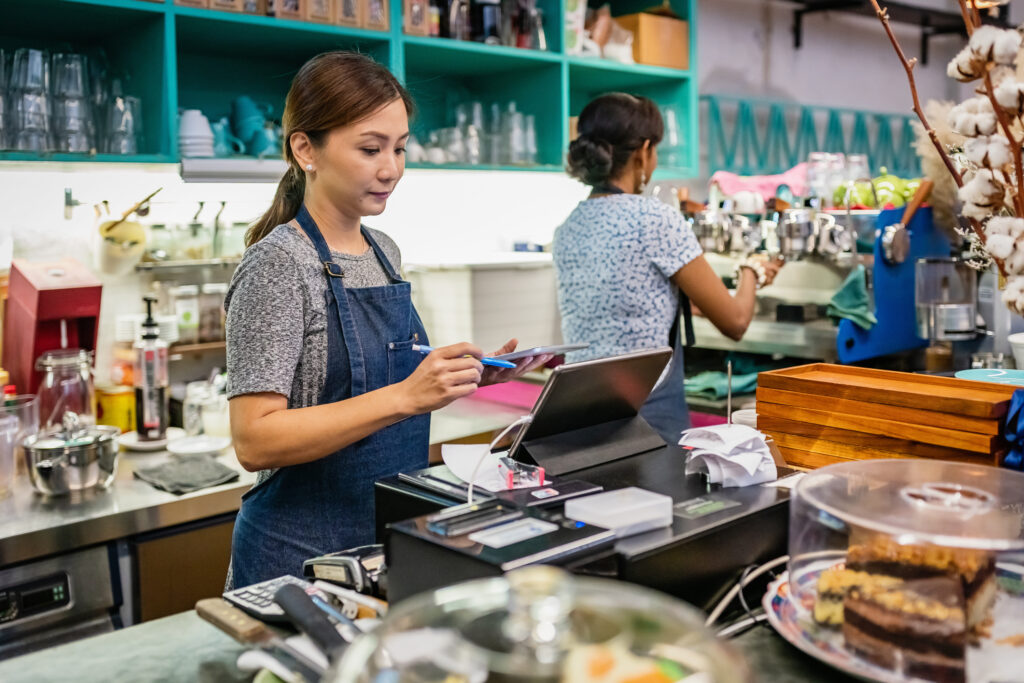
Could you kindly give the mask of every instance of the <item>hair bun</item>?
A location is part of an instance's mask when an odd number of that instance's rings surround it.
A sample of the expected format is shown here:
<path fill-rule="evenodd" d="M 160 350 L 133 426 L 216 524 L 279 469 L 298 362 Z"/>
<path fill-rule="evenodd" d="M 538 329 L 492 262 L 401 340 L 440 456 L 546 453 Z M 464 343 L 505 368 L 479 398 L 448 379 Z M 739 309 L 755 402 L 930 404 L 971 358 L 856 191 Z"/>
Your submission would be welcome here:
<path fill-rule="evenodd" d="M 567 169 L 570 175 L 589 185 L 598 185 L 608 181 L 613 166 L 613 146 L 606 140 L 594 138 L 586 134 L 582 134 L 570 143 L 568 150 Z"/>

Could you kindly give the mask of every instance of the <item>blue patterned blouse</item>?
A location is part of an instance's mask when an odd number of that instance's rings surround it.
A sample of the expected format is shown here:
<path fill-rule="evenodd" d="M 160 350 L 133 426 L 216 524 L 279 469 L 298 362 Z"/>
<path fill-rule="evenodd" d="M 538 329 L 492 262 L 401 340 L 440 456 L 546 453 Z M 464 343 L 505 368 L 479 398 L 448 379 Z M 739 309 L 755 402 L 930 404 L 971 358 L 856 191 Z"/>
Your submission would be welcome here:
<path fill-rule="evenodd" d="M 579 204 L 554 234 L 553 249 L 564 343 L 589 343 L 588 349 L 567 354 L 568 363 L 668 345 L 670 329 L 678 309 L 677 289 L 670 279 L 679 269 L 702 254 L 697 239 L 679 212 L 659 201 L 640 195 L 616 194 L 585 200 Z"/>

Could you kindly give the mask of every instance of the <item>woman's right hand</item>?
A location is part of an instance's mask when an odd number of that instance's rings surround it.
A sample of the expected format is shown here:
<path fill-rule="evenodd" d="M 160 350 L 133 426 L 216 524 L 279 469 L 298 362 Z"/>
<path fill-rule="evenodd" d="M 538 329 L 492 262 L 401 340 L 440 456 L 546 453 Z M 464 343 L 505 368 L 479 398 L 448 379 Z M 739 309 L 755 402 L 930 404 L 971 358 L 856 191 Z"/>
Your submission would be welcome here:
<path fill-rule="evenodd" d="M 469 395 L 475 392 L 481 380 L 483 367 L 479 360 L 484 355 L 480 348 L 466 342 L 435 349 L 425 357 L 415 371 L 407 378 L 395 386 L 401 390 L 408 414 L 415 415 L 426 413 L 443 407 L 455 400 Z"/>

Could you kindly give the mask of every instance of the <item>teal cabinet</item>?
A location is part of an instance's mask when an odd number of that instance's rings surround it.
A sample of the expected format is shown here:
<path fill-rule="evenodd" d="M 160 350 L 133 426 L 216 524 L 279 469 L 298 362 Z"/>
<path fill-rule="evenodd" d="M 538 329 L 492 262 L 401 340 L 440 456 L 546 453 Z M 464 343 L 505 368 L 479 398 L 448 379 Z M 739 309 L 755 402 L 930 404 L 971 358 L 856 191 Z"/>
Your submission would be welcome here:
<path fill-rule="evenodd" d="M 481 167 L 561 171 L 569 138 L 569 117 L 576 116 L 588 100 L 604 92 L 620 90 L 651 97 L 665 110 L 671 110 L 678 123 L 674 144 L 662 142 L 660 176 L 686 177 L 697 174 L 697 104 L 694 71 L 695 8 L 691 2 L 676 0 L 672 9 L 690 22 L 689 71 L 564 55 L 564 0 L 538 0 L 548 51 L 539 51 L 403 34 L 401 18 L 402 0 L 391 0 L 391 29 L 384 32 L 177 6 L 170 0 L 0 0 L 0 49 L 33 46 L 80 51 L 102 48 L 116 68 L 132 75 L 127 90 L 143 99 L 144 135 L 138 156 L 15 153 L 0 151 L 0 160 L 177 161 L 177 111 L 187 108 L 200 108 L 212 121 L 229 114 L 232 99 L 244 94 L 267 106 L 278 119 L 292 77 L 302 63 L 319 52 L 338 49 L 358 50 L 385 64 L 409 87 L 419 108 L 412 129 L 419 135 L 454 124 L 457 105 L 478 101 L 486 106 L 515 102 L 518 111 L 534 116 L 538 166 L 489 165 Z M 612 2 L 614 14 L 637 11 L 653 3 L 634 0 Z"/>

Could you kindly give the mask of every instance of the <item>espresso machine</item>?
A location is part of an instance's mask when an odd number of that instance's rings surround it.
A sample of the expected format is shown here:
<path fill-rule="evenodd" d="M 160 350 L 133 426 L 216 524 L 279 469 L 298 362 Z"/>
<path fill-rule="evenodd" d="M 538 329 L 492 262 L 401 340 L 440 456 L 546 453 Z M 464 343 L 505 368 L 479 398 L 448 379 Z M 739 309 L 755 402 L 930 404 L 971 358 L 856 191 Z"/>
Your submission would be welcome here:
<path fill-rule="evenodd" d="M 19 393 L 36 393 L 43 374 L 36 369 L 36 362 L 45 352 L 61 349 L 80 349 L 87 352 L 96 350 L 102 286 L 88 268 L 74 259 L 66 258 L 56 262 L 40 263 L 16 259 L 12 262 L 4 323 L 4 336 L 2 366 L 10 372 L 10 382 L 16 385 Z"/>
<path fill-rule="evenodd" d="M 931 208 L 920 208 L 900 232 L 890 228 L 901 223 L 903 209 L 863 212 L 824 212 L 806 206 L 753 217 L 716 210 L 694 213 L 688 218 L 711 266 L 723 278 L 731 277 L 737 263 L 755 251 L 787 261 L 771 287 L 758 291 L 756 314 L 742 340 L 736 343 L 722 336 L 705 317 L 695 317 L 694 326 L 698 347 L 848 363 L 927 346 L 928 341 L 918 336 L 915 313 L 915 267 L 918 259 L 949 256 L 950 241 L 933 225 Z M 837 327 L 825 316 L 828 303 L 859 264 L 866 269 L 866 283 L 871 308 L 878 322 L 868 331 L 843 318 Z"/>

